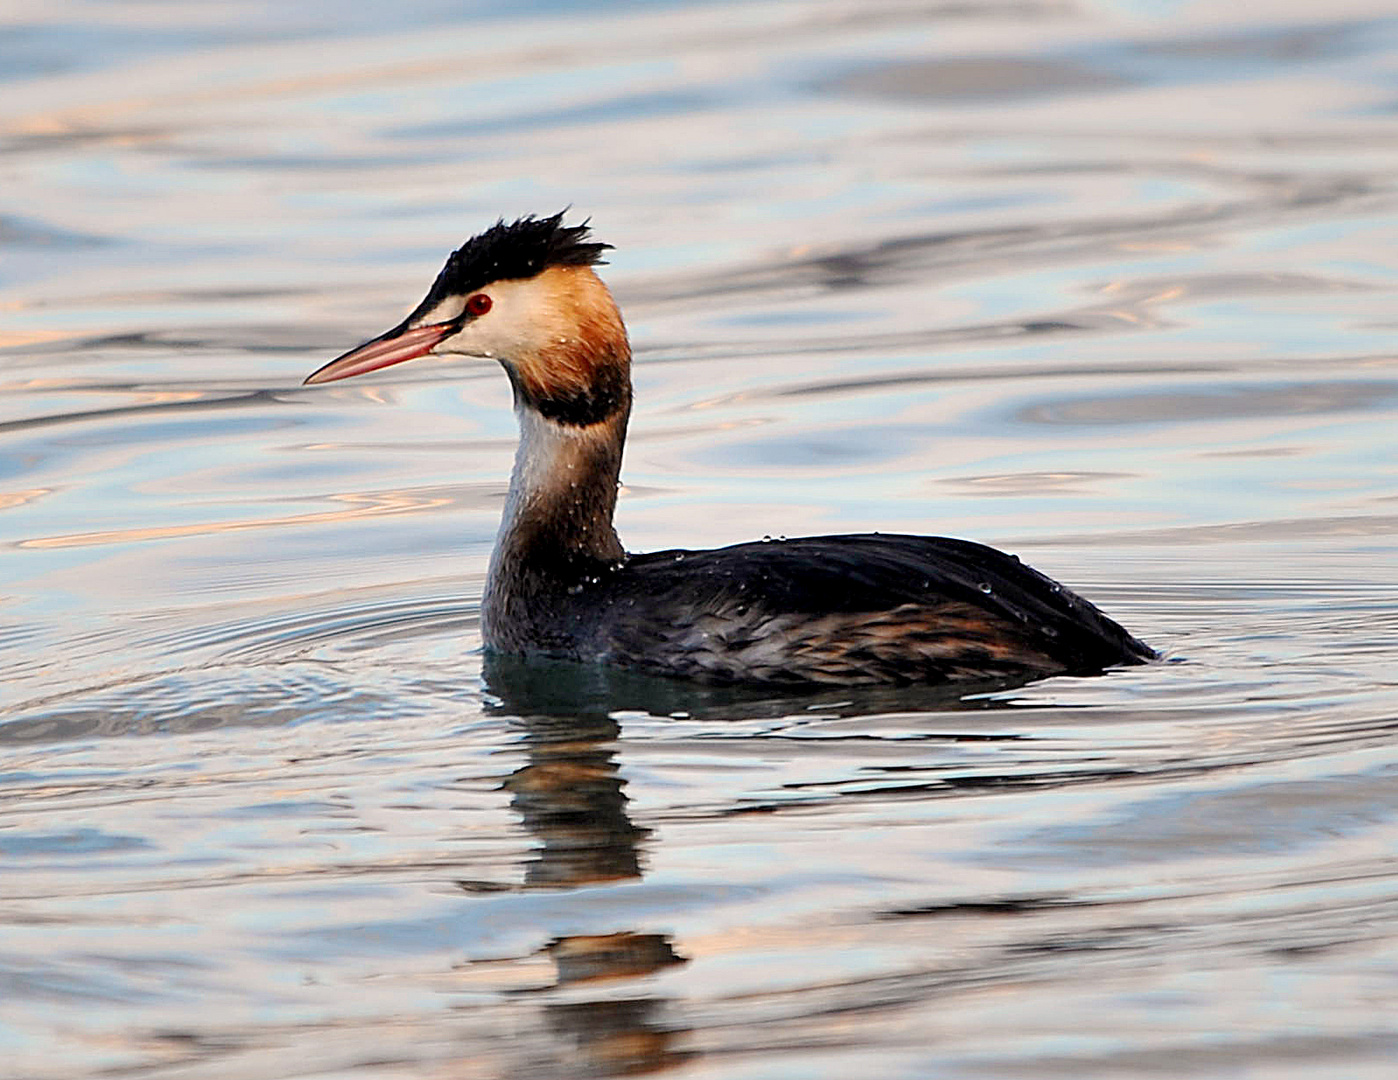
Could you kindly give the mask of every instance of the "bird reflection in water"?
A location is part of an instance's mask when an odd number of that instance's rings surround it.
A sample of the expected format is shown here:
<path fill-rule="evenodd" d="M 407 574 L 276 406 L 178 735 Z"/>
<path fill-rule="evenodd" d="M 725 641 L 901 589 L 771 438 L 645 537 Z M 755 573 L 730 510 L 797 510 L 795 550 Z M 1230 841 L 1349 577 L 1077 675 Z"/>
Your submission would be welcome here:
<path fill-rule="evenodd" d="M 1008 689 L 1005 680 L 944 686 L 840 688 L 795 696 L 766 687 L 704 686 L 596 665 L 487 655 L 483 669 L 487 692 L 496 699 L 488 707 L 520 727 L 527 762 L 505 780 L 511 804 L 538 845 L 525 869 L 524 889 L 565 889 L 641 880 L 648 830 L 631 822 L 617 757 L 618 711 L 633 711 L 655 716 L 685 715 L 720 722 L 731 719 L 787 716 L 812 710 L 859 715 L 909 708 L 924 712 L 1009 708 L 1008 698 L 966 697 Z M 644 977 L 686 961 L 660 933 L 616 932 L 556 938 L 541 950 L 552 961 L 557 978 L 551 989 L 577 991 L 592 985 L 611 984 L 592 999 L 550 1003 L 545 1010 L 546 1024 L 571 1047 L 564 1074 L 542 1065 L 530 1075 L 609 1076 L 655 1073 L 688 1057 L 678 1046 L 688 1031 L 675 1025 L 669 1001 L 655 996 L 624 995 L 614 984 Z"/>
<path fill-rule="evenodd" d="M 511 793 L 511 805 L 538 844 L 525 870 L 525 888 L 564 889 L 636 880 L 642 877 L 641 845 L 650 832 L 630 821 L 615 744 L 621 730 L 595 695 L 568 677 L 586 678 L 586 673 L 507 661 L 487 664 L 487 687 L 500 700 L 494 711 L 508 713 L 522 730 L 527 762 L 508 777 L 503 786 Z M 676 1064 L 687 1056 L 674 1045 L 686 1033 L 665 1022 L 668 1000 L 653 996 L 614 996 L 614 992 L 594 999 L 552 1003 L 545 1007 L 545 1023 L 576 1050 L 568 1056 L 570 1076 L 642 1075 Z M 554 939 L 543 949 L 555 966 L 557 988 L 575 990 L 588 985 L 640 978 L 685 962 L 665 935 L 624 931 L 597 935 L 572 935 Z"/>

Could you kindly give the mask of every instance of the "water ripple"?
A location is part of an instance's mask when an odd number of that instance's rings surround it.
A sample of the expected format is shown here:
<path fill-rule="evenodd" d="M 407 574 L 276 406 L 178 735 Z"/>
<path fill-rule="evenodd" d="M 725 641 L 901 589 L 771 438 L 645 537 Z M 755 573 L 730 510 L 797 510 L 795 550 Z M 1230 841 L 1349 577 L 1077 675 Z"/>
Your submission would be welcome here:
<path fill-rule="evenodd" d="M 907 1077 L 1390 1076 L 1391 1062 L 1398 631 L 1393 425 L 1394 15 L 1373 0 L 1252 9 L 1046 0 L 489 5 L 416 0 L 404 6 L 310 6 L 90 5 L 3 16 L 7 255 L 0 292 L 0 852 L 0 1024 L 7 1071 L 27 1079 L 291 1077 Z M 778 693 L 482 657 L 478 605 L 514 446 L 510 386 L 494 364 L 412 363 L 337 387 L 301 388 L 306 372 L 404 316 L 454 245 L 490 220 L 571 205 L 616 247 L 604 272 L 630 320 L 638 385 L 618 525 L 637 550 L 868 528 L 959 535 L 996 542 L 1088 595 L 1165 652 L 1164 661 L 1090 680 Z"/>

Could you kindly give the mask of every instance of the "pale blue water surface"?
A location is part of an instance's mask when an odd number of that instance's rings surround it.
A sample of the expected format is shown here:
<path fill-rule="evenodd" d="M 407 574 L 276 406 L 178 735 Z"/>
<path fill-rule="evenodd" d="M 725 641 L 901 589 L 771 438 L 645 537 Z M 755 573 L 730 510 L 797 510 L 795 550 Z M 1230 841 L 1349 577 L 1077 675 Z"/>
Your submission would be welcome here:
<path fill-rule="evenodd" d="M 13 1078 L 548 1078 L 662 1073 L 677 1080 L 872 1078 L 1392 1077 L 1398 1046 L 1398 13 L 1378 0 L 1225 5 L 1181 0 L 528 4 L 72 1 L 0 9 L 0 1061 Z M 847 529 L 943 532 L 1000 544 L 1082 591 L 1165 652 L 1170 663 L 958 698 L 913 691 L 774 697 L 481 665 L 476 611 L 515 439 L 506 380 L 490 364 L 423 361 L 358 381 L 302 389 L 305 373 L 402 318 L 455 244 L 496 219 L 569 206 L 617 248 L 606 271 L 633 331 L 638 395 L 618 524 L 635 550 Z"/>

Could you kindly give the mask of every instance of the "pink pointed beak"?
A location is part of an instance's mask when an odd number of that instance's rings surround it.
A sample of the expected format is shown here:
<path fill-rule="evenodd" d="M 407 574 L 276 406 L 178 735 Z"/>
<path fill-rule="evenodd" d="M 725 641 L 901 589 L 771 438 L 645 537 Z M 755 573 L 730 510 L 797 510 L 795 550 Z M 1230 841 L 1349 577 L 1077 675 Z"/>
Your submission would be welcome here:
<path fill-rule="evenodd" d="M 303 385 L 309 385 L 330 382 L 362 374 L 426 355 L 441 341 L 457 329 L 456 323 L 445 323 L 422 326 L 404 330 L 396 328 L 351 350 L 321 367 L 305 379 Z"/>

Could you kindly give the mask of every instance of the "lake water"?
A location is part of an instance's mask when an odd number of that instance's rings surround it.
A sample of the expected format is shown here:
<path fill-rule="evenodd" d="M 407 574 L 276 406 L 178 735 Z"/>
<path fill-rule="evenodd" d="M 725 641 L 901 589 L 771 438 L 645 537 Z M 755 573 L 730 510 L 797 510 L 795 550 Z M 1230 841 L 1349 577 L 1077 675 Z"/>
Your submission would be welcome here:
<path fill-rule="evenodd" d="M 159 3 L 20 3 L 0 11 L 0 1048 L 6 1077 L 168 1080 L 606 1077 L 655 1073 L 681 1080 L 1392 1077 L 1398 1040 L 1398 14 L 1379 0 L 1224 5 L 1183 0 L 659 3 Z M 323 361 L 394 323 L 419 300 L 449 249 L 496 219 L 569 206 L 617 248 L 605 272 L 627 314 L 637 354 L 637 399 L 618 525 L 633 550 L 861 529 L 945 533 L 1003 546 L 1092 598 L 1166 655 L 1151 667 L 968 694 L 831 690 L 791 698 L 482 663 L 476 614 L 515 439 L 506 380 L 488 363 L 423 361 L 327 388 L 298 385 Z"/>

